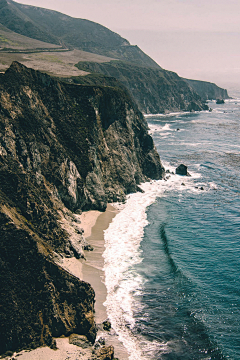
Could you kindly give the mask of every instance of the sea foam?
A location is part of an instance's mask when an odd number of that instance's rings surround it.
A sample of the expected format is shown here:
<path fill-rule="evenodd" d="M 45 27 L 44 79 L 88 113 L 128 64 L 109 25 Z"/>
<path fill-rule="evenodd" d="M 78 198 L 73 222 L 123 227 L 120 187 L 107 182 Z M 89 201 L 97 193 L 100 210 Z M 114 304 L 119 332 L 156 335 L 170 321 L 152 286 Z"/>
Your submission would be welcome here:
<path fill-rule="evenodd" d="M 144 234 L 144 228 L 148 224 L 146 211 L 149 206 L 154 203 L 157 197 L 164 196 L 165 192 L 171 190 L 177 190 L 179 194 L 183 191 L 196 191 L 194 184 L 194 179 L 199 178 L 200 174 L 196 173 L 191 177 L 184 177 L 184 185 L 182 176 L 170 174 L 168 180 L 163 180 L 147 182 L 140 185 L 144 193 L 137 193 L 129 195 L 125 204 L 114 204 L 120 211 L 113 220 L 109 227 L 105 232 L 105 250 L 103 255 L 104 259 L 105 283 L 107 290 L 107 298 L 105 304 L 108 316 L 114 330 L 125 347 L 129 352 L 129 360 L 144 360 L 149 358 L 146 354 L 152 349 L 160 351 L 167 345 L 156 341 L 152 342 L 147 341 L 140 335 L 134 335 L 132 331 L 135 325 L 134 309 L 141 305 L 137 304 L 135 296 L 140 292 L 144 284 L 144 280 L 137 272 L 134 266 L 141 263 L 143 258 L 140 247 Z M 171 171 L 175 170 L 168 164 L 164 164 Z"/>

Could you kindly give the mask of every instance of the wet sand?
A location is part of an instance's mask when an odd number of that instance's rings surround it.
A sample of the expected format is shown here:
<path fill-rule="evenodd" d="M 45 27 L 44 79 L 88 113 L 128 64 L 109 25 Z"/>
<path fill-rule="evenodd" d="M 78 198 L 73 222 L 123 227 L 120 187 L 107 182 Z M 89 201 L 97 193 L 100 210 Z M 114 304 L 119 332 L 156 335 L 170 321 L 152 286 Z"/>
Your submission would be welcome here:
<path fill-rule="evenodd" d="M 119 212 L 113 206 L 109 204 L 106 211 L 100 214 L 91 230 L 91 235 L 87 239 L 88 243 L 93 246 L 94 250 L 91 252 L 86 253 L 86 260 L 83 264 L 82 268 L 83 280 L 90 283 L 95 291 L 96 295 L 95 312 L 95 319 L 98 327 L 100 328 L 103 321 L 107 319 L 107 313 L 104 304 L 107 295 L 107 291 L 104 282 L 104 273 L 103 269 L 104 261 L 102 255 L 105 249 L 104 244 L 104 230 L 106 230 L 114 217 Z M 129 358 L 129 355 L 112 330 L 111 332 L 110 332 L 98 330 L 98 336 L 104 337 L 106 341 L 106 345 L 113 345 L 115 350 L 115 357 L 121 360 L 125 360 Z"/>

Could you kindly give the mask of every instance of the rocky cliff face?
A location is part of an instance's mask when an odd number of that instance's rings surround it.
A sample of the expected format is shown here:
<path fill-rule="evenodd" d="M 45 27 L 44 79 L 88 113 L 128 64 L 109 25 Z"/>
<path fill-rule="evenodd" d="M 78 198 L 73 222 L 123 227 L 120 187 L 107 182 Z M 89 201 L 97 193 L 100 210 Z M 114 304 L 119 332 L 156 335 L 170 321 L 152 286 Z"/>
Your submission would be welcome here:
<path fill-rule="evenodd" d="M 123 200 L 127 193 L 137 191 L 139 183 L 151 178 L 158 179 L 162 177 L 164 171 L 143 117 L 127 94 L 122 90 L 108 87 L 84 86 L 62 83 L 45 74 L 27 68 L 16 62 L 0 78 L 0 255 L 1 276 L 0 281 L 0 351 L 13 350 L 31 345 L 33 347 L 43 344 L 52 345 L 52 336 L 68 335 L 73 332 L 86 335 L 90 341 L 94 341 L 96 332 L 93 314 L 94 292 L 90 285 L 79 280 L 57 265 L 62 257 L 83 257 L 82 249 L 85 245 L 78 216 L 73 212 L 86 209 L 105 209 L 107 202 Z"/>
<path fill-rule="evenodd" d="M 163 113 L 181 111 L 197 111 L 207 109 L 207 107 L 201 97 L 196 92 L 184 79 L 180 78 L 176 73 L 159 68 L 157 69 L 141 66 L 127 62 L 113 60 L 105 63 L 87 62 L 80 62 L 76 65 L 79 69 L 114 77 L 125 86 L 133 97 L 141 111 L 145 113 Z"/>
<path fill-rule="evenodd" d="M 64 335 L 68 336 L 73 332 L 86 335 L 90 341 L 94 341 L 96 333 L 93 311 L 94 311 L 94 292 L 90 285 L 74 277 L 55 264 L 51 247 L 33 231 L 31 225 L 19 215 L 18 211 L 2 203 L 0 210 L 0 235 L 1 239 L 0 248 L 0 269 L 1 273 L 0 282 L 1 286 L 0 299 L 0 353 L 4 353 L 5 351 L 31 347 L 32 348 L 42 345 L 54 346 L 53 337 Z"/>
<path fill-rule="evenodd" d="M 200 95 L 203 100 L 208 100 L 225 99 L 229 99 L 229 97 L 226 89 L 221 88 L 216 85 L 216 84 L 209 82 L 194 80 L 185 79 L 190 86 Z"/>

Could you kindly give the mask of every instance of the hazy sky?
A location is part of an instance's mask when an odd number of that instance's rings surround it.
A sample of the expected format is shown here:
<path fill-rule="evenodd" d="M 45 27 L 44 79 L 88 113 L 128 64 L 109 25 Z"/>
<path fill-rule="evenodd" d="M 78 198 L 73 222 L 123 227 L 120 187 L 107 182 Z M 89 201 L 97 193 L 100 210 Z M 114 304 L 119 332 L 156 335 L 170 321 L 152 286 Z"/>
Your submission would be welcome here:
<path fill-rule="evenodd" d="M 182 76 L 218 82 L 222 86 L 231 82 L 240 83 L 240 0 L 100 0 L 24 0 L 16 2 L 53 9 L 75 17 L 85 18 L 99 23 L 118 33 L 129 40 L 132 44 L 136 44 L 163 67 L 177 72 Z"/>

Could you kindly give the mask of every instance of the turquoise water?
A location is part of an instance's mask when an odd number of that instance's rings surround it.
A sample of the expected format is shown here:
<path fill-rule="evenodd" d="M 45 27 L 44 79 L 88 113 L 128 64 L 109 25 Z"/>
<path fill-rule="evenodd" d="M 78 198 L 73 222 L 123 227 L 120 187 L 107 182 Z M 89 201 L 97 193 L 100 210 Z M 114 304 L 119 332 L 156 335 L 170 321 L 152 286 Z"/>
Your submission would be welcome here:
<path fill-rule="evenodd" d="M 151 133 L 165 168 L 172 171 L 181 163 L 187 164 L 191 177 L 187 178 L 171 174 L 168 180 L 143 185 L 146 194 L 131 195 L 116 220 L 106 232 L 106 250 L 105 259 L 106 283 L 109 295 L 106 304 L 109 316 L 120 339 L 129 351 L 130 359 L 231 359 L 236 360 L 240 359 L 240 185 L 239 177 L 240 159 L 240 100 L 228 100 L 224 105 L 208 104 L 214 111 L 197 113 L 147 117 Z M 118 258 L 114 257 L 114 264 L 119 263 L 118 272 L 114 278 L 109 254 L 121 253 L 120 247 L 123 253 Z M 118 250 L 111 248 L 111 239 L 116 242 L 119 238 Z M 118 303 L 116 307 L 112 306 L 113 302 Z M 110 269 L 111 277 L 106 274 Z"/>

